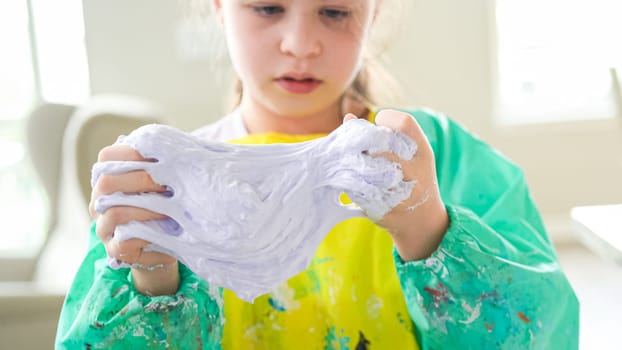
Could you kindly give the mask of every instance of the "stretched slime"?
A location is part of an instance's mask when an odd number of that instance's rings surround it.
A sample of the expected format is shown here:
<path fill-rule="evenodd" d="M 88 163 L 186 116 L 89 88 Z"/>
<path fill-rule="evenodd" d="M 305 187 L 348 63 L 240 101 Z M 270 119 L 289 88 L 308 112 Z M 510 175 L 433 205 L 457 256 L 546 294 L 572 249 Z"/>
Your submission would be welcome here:
<path fill-rule="evenodd" d="M 348 121 L 327 136 L 310 141 L 292 144 L 240 145 L 206 141 L 171 127 L 162 125 L 146 125 L 119 139 L 115 143 L 129 145 L 154 162 L 110 161 L 95 163 L 92 174 L 92 185 L 103 174 L 117 174 L 140 170 L 148 172 L 154 181 L 167 187 L 168 192 L 135 194 L 117 193 L 100 197 L 95 204 L 96 212 L 103 213 L 112 206 L 134 206 L 166 215 L 171 219 L 142 222 L 135 221 L 116 227 L 113 239 L 123 240 L 140 238 L 153 243 L 144 249 L 173 255 L 211 285 L 230 289 L 242 299 L 251 301 L 307 268 L 320 243 L 333 226 L 346 219 L 365 216 L 377 221 L 410 195 L 414 182 L 404 180 L 400 165 L 375 154 L 390 151 L 405 160 L 411 159 L 417 149 L 415 142 L 404 135 L 361 119 Z M 108 264 L 114 268 L 131 266 L 111 257 Z M 338 198 L 344 191 L 355 204 L 343 205 Z"/>

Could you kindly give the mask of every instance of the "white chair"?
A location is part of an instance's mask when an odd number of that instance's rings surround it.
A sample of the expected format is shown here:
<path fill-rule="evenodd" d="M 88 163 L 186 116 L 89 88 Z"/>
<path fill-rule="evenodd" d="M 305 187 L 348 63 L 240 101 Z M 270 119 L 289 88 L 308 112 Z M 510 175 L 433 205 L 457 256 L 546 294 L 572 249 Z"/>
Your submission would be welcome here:
<path fill-rule="evenodd" d="M 49 214 L 46 239 L 41 252 L 33 259 L 8 261 L 21 269 L 17 281 L 0 281 L 0 348 L 15 349 L 35 349 L 52 348 L 59 314 L 65 294 L 86 251 L 90 221 L 87 207 L 91 190 L 90 182 L 91 168 L 100 149 L 113 143 L 119 135 L 126 134 L 142 125 L 162 120 L 162 115 L 153 104 L 134 97 L 115 95 L 102 95 L 93 98 L 80 107 L 47 103 L 36 107 L 28 117 L 27 128 L 27 143 L 34 167 L 47 195 Z"/>

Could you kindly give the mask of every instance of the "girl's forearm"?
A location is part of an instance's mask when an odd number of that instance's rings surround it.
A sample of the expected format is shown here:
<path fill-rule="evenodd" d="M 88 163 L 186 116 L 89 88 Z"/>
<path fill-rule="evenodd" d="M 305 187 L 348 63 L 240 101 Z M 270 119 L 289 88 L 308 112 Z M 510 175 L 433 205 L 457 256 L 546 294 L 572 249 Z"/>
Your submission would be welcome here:
<path fill-rule="evenodd" d="M 401 258 L 405 261 L 421 260 L 430 256 L 439 246 L 449 225 L 449 218 L 445 206 L 439 197 L 433 197 L 424 204 L 409 212 L 400 212 L 388 214 L 384 219 L 390 219 L 392 229 L 388 230 L 391 234 L 396 248 Z"/>
<path fill-rule="evenodd" d="M 173 263 L 164 265 L 164 266 L 153 269 L 143 268 L 132 268 L 132 279 L 136 290 L 145 295 L 149 296 L 172 295 L 176 294 L 179 288 L 180 276 L 179 278 L 178 262 L 176 261 Z"/>

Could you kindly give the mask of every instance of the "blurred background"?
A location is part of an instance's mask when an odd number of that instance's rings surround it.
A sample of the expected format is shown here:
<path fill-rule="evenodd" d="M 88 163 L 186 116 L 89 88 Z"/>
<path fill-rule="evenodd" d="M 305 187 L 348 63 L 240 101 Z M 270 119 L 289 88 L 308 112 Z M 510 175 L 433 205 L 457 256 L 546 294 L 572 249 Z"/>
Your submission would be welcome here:
<path fill-rule="evenodd" d="M 227 93 L 233 75 L 218 27 L 209 16 L 209 0 L 152 1 L 148 0 L 13 0 L 0 2 L 0 194 L 0 349 L 51 349 L 60 305 L 85 252 L 90 222 L 87 210 L 90 170 L 99 149 L 143 123 L 158 121 L 189 131 L 215 120 L 227 112 Z M 389 0 L 389 10 L 379 25 L 370 51 L 399 82 L 401 98 L 395 103 L 405 107 L 428 107 L 448 114 L 522 166 L 565 269 L 581 301 L 581 348 L 618 349 L 621 342 L 615 332 L 622 328 L 622 253 L 571 218 L 572 207 L 622 204 L 622 95 L 618 78 L 622 71 L 622 3 L 618 0 L 404 0 L 400 6 Z M 612 233 L 622 249 L 622 210 L 609 210 L 603 218 L 596 218 L 600 230 Z"/>

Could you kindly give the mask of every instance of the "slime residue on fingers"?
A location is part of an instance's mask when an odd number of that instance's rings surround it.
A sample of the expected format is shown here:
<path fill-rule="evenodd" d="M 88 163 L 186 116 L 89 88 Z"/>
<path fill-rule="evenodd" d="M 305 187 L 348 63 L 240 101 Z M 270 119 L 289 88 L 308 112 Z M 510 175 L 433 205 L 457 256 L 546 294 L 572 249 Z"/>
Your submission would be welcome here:
<path fill-rule="evenodd" d="M 139 128 L 126 137 L 120 137 L 117 143 L 130 145 L 144 157 L 156 160 L 155 162 L 113 161 L 97 163 L 93 169 L 92 183 L 103 174 L 115 174 L 138 170 L 146 170 L 155 182 L 167 186 L 168 195 L 154 193 L 138 194 L 117 193 L 99 198 L 94 208 L 101 213 L 111 206 L 134 206 L 164 214 L 172 219 L 165 221 L 131 222 L 116 228 L 115 239 L 123 240 L 139 238 L 152 242 L 148 249 L 173 255 L 212 285 L 231 289 L 241 298 L 249 301 L 273 289 L 308 266 L 319 244 L 334 225 L 346 219 L 365 215 L 377 221 L 394 207 L 409 197 L 414 183 L 404 180 L 400 165 L 373 154 L 391 151 L 404 161 L 412 158 L 417 148 L 411 138 L 386 128 L 376 126 L 364 120 L 350 120 L 326 137 L 296 144 L 240 145 L 206 141 L 168 126 L 150 125 Z M 340 204 L 339 195 L 344 192 L 360 207 Z"/>

